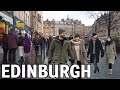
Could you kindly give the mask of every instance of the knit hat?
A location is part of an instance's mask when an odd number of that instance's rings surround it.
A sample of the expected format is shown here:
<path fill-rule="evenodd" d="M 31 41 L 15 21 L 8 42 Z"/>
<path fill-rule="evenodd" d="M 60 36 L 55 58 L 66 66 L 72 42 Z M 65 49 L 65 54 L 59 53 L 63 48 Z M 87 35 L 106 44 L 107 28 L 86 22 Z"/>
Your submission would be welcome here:
<path fill-rule="evenodd" d="M 59 35 L 64 32 L 66 31 L 60 28 L 59 29 Z"/>
<path fill-rule="evenodd" d="M 92 36 L 98 35 L 96 33 L 92 33 Z"/>
<path fill-rule="evenodd" d="M 80 34 L 76 33 L 75 36 L 75 38 L 78 37 L 80 38 Z"/>
<path fill-rule="evenodd" d="M 15 28 L 11 27 L 13 28 L 10 28 L 10 31 L 15 31 Z"/>

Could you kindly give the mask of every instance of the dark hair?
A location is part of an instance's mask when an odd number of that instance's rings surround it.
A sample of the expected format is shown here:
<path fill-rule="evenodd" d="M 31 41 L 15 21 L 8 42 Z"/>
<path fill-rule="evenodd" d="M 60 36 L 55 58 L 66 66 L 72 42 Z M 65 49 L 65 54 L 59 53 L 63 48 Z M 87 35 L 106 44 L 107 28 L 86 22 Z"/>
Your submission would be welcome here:
<path fill-rule="evenodd" d="M 20 32 L 19 35 L 22 35 Z"/>
<path fill-rule="evenodd" d="M 15 31 L 15 28 L 13 27 L 9 30 L 11 31 Z"/>
<path fill-rule="evenodd" d="M 37 36 L 39 35 L 35 35 L 35 37 Z"/>
<path fill-rule="evenodd" d="M 108 39 L 105 43 L 105 48 L 108 44 L 109 46 L 112 42 L 112 39 L 113 38 L 109 37 L 111 40 L 109 42 Z"/>
<path fill-rule="evenodd" d="M 49 34 L 49 39 L 53 39 L 54 38 L 50 35 Z"/>
<path fill-rule="evenodd" d="M 93 37 L 98 34 L 95 33 L 92 33 L 92 37 Z"/>
<path fill-rule="evenodd" d="M 29 35 L 25 34 L 25 38 L 28 38 L 28 36 Z"/>

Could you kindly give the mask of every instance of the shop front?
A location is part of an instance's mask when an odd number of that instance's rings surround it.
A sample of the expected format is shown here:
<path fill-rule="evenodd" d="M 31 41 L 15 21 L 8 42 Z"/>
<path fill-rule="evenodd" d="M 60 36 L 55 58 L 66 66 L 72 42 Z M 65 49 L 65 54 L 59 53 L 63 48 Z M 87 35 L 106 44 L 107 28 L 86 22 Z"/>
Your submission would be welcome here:
<path fill-rule="evenodd" d="M 21 20 L 15 16 L 13 22 L 14 25 L 18 28 L 19 28 L 19 32 L 23 34 L 26 33 L 27 33 L 30 37 L 31 34 L 31 28 L 28 26 Z M 30 34 L 30 35 L 29 35 L 29 34 Z"/>
<path fill-rule="evenodd" d="M 13 18 L 12 18 L 1 12 L 0 13 L 0 43 L 1 45 L 1 41 L 3 37 L 3 33 L 9 34 L 8 33 L 11 27 L 13 27 Z"/>

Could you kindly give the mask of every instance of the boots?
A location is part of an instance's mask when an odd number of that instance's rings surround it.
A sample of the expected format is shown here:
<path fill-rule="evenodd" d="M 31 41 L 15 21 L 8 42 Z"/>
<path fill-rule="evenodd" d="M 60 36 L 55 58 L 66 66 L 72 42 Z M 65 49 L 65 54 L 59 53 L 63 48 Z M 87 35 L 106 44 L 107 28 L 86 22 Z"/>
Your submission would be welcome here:
<path fill-rule="evenodd" d="M 112 69 L 109 69 L 109 75 L 112 75 Z"/>

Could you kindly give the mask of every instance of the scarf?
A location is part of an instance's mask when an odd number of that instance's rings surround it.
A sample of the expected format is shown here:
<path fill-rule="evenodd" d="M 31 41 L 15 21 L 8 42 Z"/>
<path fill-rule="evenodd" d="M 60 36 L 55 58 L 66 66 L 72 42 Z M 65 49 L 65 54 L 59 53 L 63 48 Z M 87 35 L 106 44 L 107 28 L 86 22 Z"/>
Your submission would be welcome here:
<path fill-rule="evenodd" d="M 85 43 L 84 40 L 80 39 L 81 40 L 76 42 L 73 38 L 72 40 L 70 40 L 71 43 L 75 45 L 79 45 Z"/>
<path fill-rule="evenodd" d="M 110 45 L 112 42 L 113 41 L 106 41 L 105 46 Z"/>
<path fill-rule="evenodd" d="M 70 40 L 71 43 L 75 45 L 80 45 L 82 43 L 79 41 L 77 42 L 73 40 Z"/>

